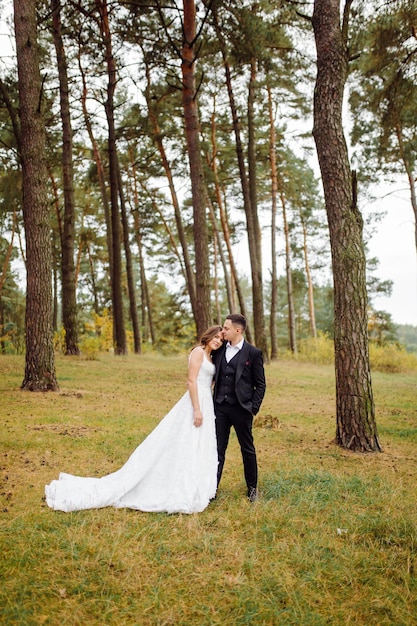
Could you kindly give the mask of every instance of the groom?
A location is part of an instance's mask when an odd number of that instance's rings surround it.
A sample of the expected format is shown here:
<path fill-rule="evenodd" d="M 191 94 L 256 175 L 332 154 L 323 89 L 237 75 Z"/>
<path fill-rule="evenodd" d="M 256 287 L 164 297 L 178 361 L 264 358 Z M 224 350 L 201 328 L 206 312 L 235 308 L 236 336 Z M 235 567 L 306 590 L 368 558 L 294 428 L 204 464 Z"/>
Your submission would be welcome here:
<path fill-rule="evenodd" d="M 257 483 L 257 461 L 252 432 L 253 416 L 257 414 L 264 396 L 266 387 L 262 351 L 244 341 L 243 334 L 247 326 L 245 317 L 240 314 L 229 314 L 224 321 L 222 334 L 225 341 L 221 348 L 212 353 L 213 361 L 216 367 L 214 393 L 214 407 L 216 418 L 216 429 L 218 452 L 218 467 L 217 484 L 219 484 L 222 474 L 231 427 L 233 426 L 240 444 L 249 501 L 253 502 L 258 498 Z"/>

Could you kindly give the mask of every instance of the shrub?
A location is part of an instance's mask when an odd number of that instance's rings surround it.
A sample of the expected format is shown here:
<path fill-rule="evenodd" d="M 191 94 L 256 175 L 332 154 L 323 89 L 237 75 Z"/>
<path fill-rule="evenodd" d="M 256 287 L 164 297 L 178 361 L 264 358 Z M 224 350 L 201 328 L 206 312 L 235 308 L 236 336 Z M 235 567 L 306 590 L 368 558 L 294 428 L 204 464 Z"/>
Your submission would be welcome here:
<path fill-rule="evenodd" d="M 334 342 L 324 333 L 319 332 L 316 338 L 311 337 L 301 340 L 299 344 L 299 360 L 318 364 L 330 364 L 334 363 Z"/>
<path fill-rule="evenodd" d="M 413 353 L 409 353 L 403 346 L 393 343 L 389 343 L 381 346 L 373 342 L 369 343 L 371 369 L 387 373 L 405 373 L 417 370 L 417 355 Z M 333 340 L 323 333 L 319 333 L 317 337 L 304 339 L 299 343 L 299 352 L 297 359 L 304 362 L 308 362 L 325 365 L 334 363 L 334 345 Z"/>
<path fill-rule="evenodd" d="M 413 353 L 408 353 L 404 347 L 396 344 L 389 344 L 382 346 L 371 343 L 370 346 L 370 357 L 371 367 L 376 370 L 388 373 L 404 373 L 417 370 L 417 355 Z"/>
<path fill-rule="evenodd" d="M 100 351 L 102 351 L 102 345 L 101 338 L 97 336 L 86 336 L 82 338 L 80 344 L 80 348 L 82 356 L 87 360 L 96 360 Z"/>
<path fill-rule="evenodd" d="M 54 342 L 54 350 L 60 353 L 65 354 L 66 345 L 65 342 L 65 334 L 66 336 L 65 330 L 62 326 L 60 329 L 54 332 L 53 342 Z"/>

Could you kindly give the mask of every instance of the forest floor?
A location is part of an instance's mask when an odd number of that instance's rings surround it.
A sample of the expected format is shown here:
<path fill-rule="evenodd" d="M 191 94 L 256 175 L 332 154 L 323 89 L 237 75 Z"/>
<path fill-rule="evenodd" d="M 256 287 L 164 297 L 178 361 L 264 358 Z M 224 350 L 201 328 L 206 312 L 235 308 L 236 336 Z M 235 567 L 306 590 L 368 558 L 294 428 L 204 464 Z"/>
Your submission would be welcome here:
<path fill-rule="evenodd" d="M 185 391 L 187 355 L 167 357 L 149 354 L 123 357 L 100 355 L 96 362 L 73 357 L 57 357 L 58 392 L 42 394 L 20 391 L 24 370 L 24 357 L 0 356 L 0 623 L 9 625 L 156 626 L 274 625 L 333 626 L 353 624 L 410 626 L 417 623 L 417 525 L 416 508 L 417 452 L 417 383 L 415 374 L 373 374 L 377 426 L 383 452 L 366 454 L 348 452 L 335 445 L 335 387 L 333 367 L 282 360 L 266 366 L 267 394 L 254 430 L 259 462 L 261 498 L 253 505 L 246 500 L 242 464 L 236 438 L 232 435 L 218 496 L 201 515 L 149 514 L 112 508 L 66 514 L 49 510 L 44 501 L 44 486 L 63 472 L 99 476 L 116 470 Z"/>

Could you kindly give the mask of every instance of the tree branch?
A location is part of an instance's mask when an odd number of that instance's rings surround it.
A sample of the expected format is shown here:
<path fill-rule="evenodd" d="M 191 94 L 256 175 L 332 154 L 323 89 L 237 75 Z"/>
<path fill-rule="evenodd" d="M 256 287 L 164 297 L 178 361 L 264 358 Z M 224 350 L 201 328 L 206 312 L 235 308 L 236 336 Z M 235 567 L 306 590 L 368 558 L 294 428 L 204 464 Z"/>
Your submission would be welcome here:
<path fill-rule="evenodd" d="M 347 47 L 348 35 L 349 25 L 350 9 L 352 4 L 354 0 L 346 0 L 345 3 L 343 12 L 342 31 L 342 39 L 345 46 Z"/>
<path fill-rule="evenodd" d="M 17 112 L 12 103 L 9 92 L 4 82 L 0 79 L 0 92 L 2 96 L 10 117 L 12 124 L 18 148 L 20 154 L 20 126 L 18 117 Z"/>

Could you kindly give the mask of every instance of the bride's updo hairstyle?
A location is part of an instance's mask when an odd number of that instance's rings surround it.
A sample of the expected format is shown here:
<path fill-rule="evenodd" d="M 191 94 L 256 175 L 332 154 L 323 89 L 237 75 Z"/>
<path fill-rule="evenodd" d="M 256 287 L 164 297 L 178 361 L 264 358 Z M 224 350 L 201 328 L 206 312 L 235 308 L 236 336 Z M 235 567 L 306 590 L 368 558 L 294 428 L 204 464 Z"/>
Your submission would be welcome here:
<path fill-rule="evenodd" d="M 209 327 L 202 335 L 200 339 L 200 344 L 203 348 L 204 347 L 218 334 L 222 332 L 222 327 L 218 325 L 214 325 L 214 326 Z"/>

